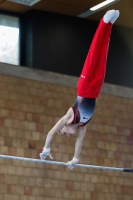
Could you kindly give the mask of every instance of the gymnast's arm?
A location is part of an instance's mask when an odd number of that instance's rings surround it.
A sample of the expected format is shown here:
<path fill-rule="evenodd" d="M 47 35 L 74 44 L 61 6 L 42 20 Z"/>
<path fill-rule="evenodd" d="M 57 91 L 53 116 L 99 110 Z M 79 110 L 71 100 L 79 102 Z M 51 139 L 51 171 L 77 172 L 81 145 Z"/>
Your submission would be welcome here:
<path fill-rule="evenodd" d="M 45 144 L 45 148 L 50 148 L 51 143 L 55 134 L 66 125 L 67 125 L 71 117 L 72 113 L 71 108 L 67 111 L 66 115 L 63 116 L 55 125 L 49 132 L 47 136 Z"/>
<path fill-rule="evenodd" d="M 76 141 L 75 148 L 74 158 L 80 159 L 79 158 L 79 156 L 80 154 L 83 141 L 86 131 L 86 126 L 81 127 L 77 128 L 79 129 L 78 132 L 78 136 Z"/>

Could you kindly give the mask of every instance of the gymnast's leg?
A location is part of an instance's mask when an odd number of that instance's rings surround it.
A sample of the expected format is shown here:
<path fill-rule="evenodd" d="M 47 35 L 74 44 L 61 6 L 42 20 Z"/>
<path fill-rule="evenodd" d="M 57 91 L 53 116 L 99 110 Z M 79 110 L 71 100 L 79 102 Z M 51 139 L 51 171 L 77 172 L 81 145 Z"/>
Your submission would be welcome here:
<path fill-rule="evenodd" d="M 104 15 L 105 16 L 101 20 L 95 34 L 93 39 L 86 59 L 77 85 L 77 95 L 79 96 L 91 98 L 97 98 L 97 97 L 100 92 L 101 87 L 104 80 L 106 69 L 106 63 L 107 59 L 108 49 L 110 38 L 111 33 L 112 25 L 118 17 L 119 15 L 119 11 L 111 10 Z"/>

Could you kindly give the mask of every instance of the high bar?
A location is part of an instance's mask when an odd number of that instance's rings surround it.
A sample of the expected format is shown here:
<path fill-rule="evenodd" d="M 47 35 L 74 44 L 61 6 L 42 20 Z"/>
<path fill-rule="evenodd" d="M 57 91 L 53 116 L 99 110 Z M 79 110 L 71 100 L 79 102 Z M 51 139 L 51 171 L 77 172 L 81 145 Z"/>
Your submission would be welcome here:
<path fill-rule="evenodd" d="M 51 161 L 49 160 L 43 160 L 30 158 L 20 157 L 5 155 L 0 154 L 0 158 L 3 159 L 16 160 L 30 162 L 35 162 L 39 163 L 48 164 L 55 165 L 68 166 L 68 163 L 66 162 Z M 125 172 L 129 172 L 133 173 L 133 169 L 131 168 L 117 168 L 113 167 L 99 166 L 92 165 L 80 164 L 76 164 L 76 166 L 74 167 L 87 168 L 102 170 L 109 170 L 118 171 Z"/>

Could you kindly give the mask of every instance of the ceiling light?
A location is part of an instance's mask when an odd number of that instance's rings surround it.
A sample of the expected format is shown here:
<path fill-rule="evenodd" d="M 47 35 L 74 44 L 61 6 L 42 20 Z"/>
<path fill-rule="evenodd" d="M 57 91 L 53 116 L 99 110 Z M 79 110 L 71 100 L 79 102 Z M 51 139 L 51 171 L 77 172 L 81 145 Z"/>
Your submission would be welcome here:
<path fill-rule="evenodd" d="M 107 0 L 89 9 L 92 11 L 94 11 L 110 3 L 116 1 L 114 0 Z"/>
<path fill-rule="evenodd" d="M 16 3 L 25 5 L 30 6 L 34 5 L 35 4 L 41 0 L 8 0 L 8 1 Z"/>
<path fill-rule="evenodd" d="M 108 7 L 122 0 L 107 0 L 97 5 L 82 13 L 76 16 L 78 17 L 85 18 L 95 13 Z"/>

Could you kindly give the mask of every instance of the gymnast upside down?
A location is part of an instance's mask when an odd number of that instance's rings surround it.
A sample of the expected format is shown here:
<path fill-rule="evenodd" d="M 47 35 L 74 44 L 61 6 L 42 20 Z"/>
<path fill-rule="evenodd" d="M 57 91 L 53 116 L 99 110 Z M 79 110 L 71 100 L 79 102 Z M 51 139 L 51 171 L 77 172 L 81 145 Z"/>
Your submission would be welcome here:
<path fill-rule="evenodd" d="M 109 10 L 100 21 L 100 22 L 93 39 L 86 59 L 80 76 L 78 81 L 77 88 L 77 98 L 75 103 L 59 121 L 55 125 L 49 132 L 46 139 L 45 145 L 43 148 L 42 153 L 40 153 L 40 159 L 44 159 L 48 156 L 53 159 L 50 152 L 50 146 L 53 138 L 56 133 L 70 137 L 70 136 L 74 134 L 78 128 L 78 134 L 75 146 L 74 158 L 70 161 L 68 161 L 68 166 L 71 170 L 78 163 L 81 150 L 82 144 L 86 131 L 86 125 L 91 119 L 95 110 L 96 100 L 100 92 L 104 79 L 106 71 L 106 66 L 108 50 L 110 39 L 112 27 L 113 24 L 119 16 L 119 10 Z"/>

